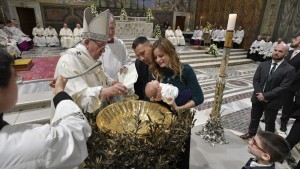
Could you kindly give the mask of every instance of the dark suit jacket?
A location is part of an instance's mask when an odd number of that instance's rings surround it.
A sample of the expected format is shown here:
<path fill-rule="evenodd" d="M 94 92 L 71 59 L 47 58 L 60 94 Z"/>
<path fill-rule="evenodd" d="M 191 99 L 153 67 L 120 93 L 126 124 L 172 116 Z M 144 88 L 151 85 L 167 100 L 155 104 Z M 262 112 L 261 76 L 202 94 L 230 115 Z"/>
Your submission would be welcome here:
<path fill-rule="evenodd" d="M 294 51 L 295 50 L 289 51 L 289 54 L 284 58 L 289 64 L 295 68 L 295 72 L 296 72 L 294 80 L 291 85 L 287 90 L 291 91 L 295 91 L 294 92 L 299 90 L 300 88 L 300 53 L 299 53 L 290 60 L 291 56 Z"/>
<path fill-rule="evenodd" d="M 150 81 L 149 71 L 148 69 L 148 65 L 137 59 L 136 58 L 135 65 L 138 74 L 138 78 L 135 84 L 134 85 L 135 95 L 136 93 L 139 97 L 139 100 L 149 100 L 145 95 L 145 88 L 146 84 Z"/>
<path fill-rule="evenodd" d="M 295 100 L 293 104 L 292 114 L 291 117 L 296 119 L 300 120 L 300 90 L 298 90 L 295 96 Z"/>
<path fill-rule="evenodd" d="M 254 103 L 259 101 L 256 97 L 256 93 L 263 93 L 263 95 L 268 104 L 266 105 L 273 109 L 276 109 L 281 107 L 280 94 L 286 89 L 290 86 L 294 79 L 295 71 L 295 69 L 285 61 L 282 62 L 278 67 L 273 74 L 270 84 L 270 90 L 266 92 L 263 92 L 264 86 L 270 70 L 272 62 L 272 60 L 262 62 L 258 67 L 254 75 L 253 80 L 254 91 L 251 100 Z"/>

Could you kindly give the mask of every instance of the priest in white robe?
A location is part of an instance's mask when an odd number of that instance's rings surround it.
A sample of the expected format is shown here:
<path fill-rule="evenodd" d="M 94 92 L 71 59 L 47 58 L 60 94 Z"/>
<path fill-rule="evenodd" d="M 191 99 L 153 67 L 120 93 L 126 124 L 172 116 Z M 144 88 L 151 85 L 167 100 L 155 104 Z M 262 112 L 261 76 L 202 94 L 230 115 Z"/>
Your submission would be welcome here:
<path fill-rule="evenodd" d="M 51 26 L 49 24 L 48 28 L 45 29 L 44 34 L 46 38 L 46 42 L 48 47 L 51 46 L 49 47 L 54 46 L 59 46 L 60 44 L 58 37 L 57 31 Z"/>
<path fill-rule="evenodd" d="M 0 22 L 0 44 L 1 48 L 8 52 L 10 54 L 15 58 L 19 58 L 21 54 L 21 52 L 17 46 L 17 42 L 8 35 L 3 29 L 4 29 L 4 23 L 2 22 Z"/>
<path fill-rule="evenodd" d="M 239 29 L 234 32 L 233 41 L 233 46 L 234 48 L 238 48 L 241 43 L 242 43 L 244 36 L 244 29 L 243 31 L 242 26 L 239 26 Z"/>
<path fill-rule="evenodd" d="M 247 58 L 249 58 L 253 60 L 254 61 L 258 61 L 258 56 L 257 56 L 258 54 L 261 50 L 261 46 L 264 45 L 265 41 L 263 40 L 261 35 L 258 35 L 257 38 L 258 39 L 254 41 L 250 47 L 249 52 L 248 50 Z"/>
<path fill-rule="evenodd" d="M 116 23 L 113 15 L 111 14 L 110 16 L 109 27 L 108 42 L 106 46 L 104 54 L 100 59 L 102 62 L 102 66 L 104 70 L 105 73 L 112 78 L 117 80 L 118 79 L 118 75 L 119 71 L 120 73 L 124 71 L 128 65 L 132 64 L 132 62 L 125 44 L 122 40 L 115 37 L 115 31 Z M 115 102 L 122 101 L 124 97 L 120 96 L 116 96 L 112 98 L 111 102 Z"/>
<path fill-rule="evenodd" d="M 35 45 L 36 46 L 41 47 L 45 47 L 46 45 L 46 41 L 44 33 L 44 28 L 40 26 L 39 22 L 37 25 L 36 23 L 36 27 L 34 27 L 32 31 L 32 35 L 34 36 L 33 41 Z"/>
<path fill-rule="evenodd" d="M 63 49 L 67 48 L 71 48 L 74 44 L 73 33 L 71 29 L 69 28 L 68 27 L 67 23 L 64 23 L 63 26 L 63 28 L 61 28 L 59 35 L 61 37 L 60 42 L 61 40 L 61 46 Z"/>
<path fill-rule="evenodd" d="M 192 44 L 196 45 L 200 45 L 202 39 L 203 33 L 203 26 L 200 26 L 200 30 L 199 28 L 198 31 L 196 26 L 196 30 L 195 30 L 193 35 L 191 39 L 192 39 Z"/>
<path fill-rule="evenodd" d="M 16 41 L 17 41 L 17 45 L 20 50 L 23 51 L 27 51 L 33 48 L 33 42 L 29 35 L 24 34 L 20 29 L 14 26 L 11 20 L 8 20 L 4 29 L 5 29 L 12 34 L 12 38 Z"/>
<path fill-rule="evenodd" d="M 82 29 L 80 24 L 78 22 L 76 25 L 76 29 L 75 27 L 73 31 L 74 39 L 74 44 L 76 44 L 82 40 L 82 35 L 83 29 Z"/>
<path fill-rule="evenodd" d="M 165 36 L 175 47 L 177 44 L 177 38 L 176 38 L 174 33 L 172 29 L 171 30 L 171 26 L 168 26 L 168 28 L 165 32 Z"/>
<path fill-rule="evenodd" d="M 79 44 L 74 48 L 69 49 L 63 53 L 62 53 L 57 65 L 55 72 L 55 77 L 62 75 L 63 77 L 67 77 L 81 74 L 94 65 L 95 65 L 105 50 L 106 43 L 108 38 L 109 10 L 103 12 L 94 18 L 85 16 L 93 16 L 90 6 L 84 10 L 83 29 L 83 39 L 81 44 Z M 108 99 L 114 96 L 126 94 L 127 90 L 125 86 L 109 77 L 105 74 L 101 66 L 97 66 L 88 73 L 79 77 L 69 80 L 66 86 L 66 92 L 70 94 L 74 100 L 84 112 L 92 113 L 106 104 Z"/>
<path fill-rule="evenodd" d="M 175 36 L 177 39 L 178 46 L 179 45 L 185 45 L 185 41 L 184 37 L 180 28 L 180 26 L 177 26 L 177 29 L 175 31 Z"/>

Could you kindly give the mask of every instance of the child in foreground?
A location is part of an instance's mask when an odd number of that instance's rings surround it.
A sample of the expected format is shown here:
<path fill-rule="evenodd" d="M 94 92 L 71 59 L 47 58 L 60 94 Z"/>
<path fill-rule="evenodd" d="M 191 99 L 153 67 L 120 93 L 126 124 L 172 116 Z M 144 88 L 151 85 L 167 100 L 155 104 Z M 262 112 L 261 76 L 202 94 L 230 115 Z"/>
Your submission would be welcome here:
<path fill-rule="evenodd" d="M 287 141 L 282 137 L 276 134 L 269 132 L 263 131 L 265 132 L 260 132 L 250 139 L 248 145 L 248 152 L 255 156 L 255 158 L 250 158 L 246 164 L 246 165 L 241 168 L 243 169 L 275 169 L 275 162 L 283 161 L 288 154 L 290 150 L 290 147 Z"/>

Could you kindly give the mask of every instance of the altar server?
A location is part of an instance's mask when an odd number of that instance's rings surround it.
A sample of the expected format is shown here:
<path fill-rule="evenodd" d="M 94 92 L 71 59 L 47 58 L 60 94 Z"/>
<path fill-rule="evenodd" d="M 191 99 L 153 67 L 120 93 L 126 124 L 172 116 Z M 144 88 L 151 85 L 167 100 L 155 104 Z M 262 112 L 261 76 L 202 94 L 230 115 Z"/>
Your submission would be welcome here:
<path fill-rule="evenodd" d="M 72 168 L 76 167 L 84 161 L 88 154 L 86 143 L 87 139 L 91 136 L 91 128 L 82 112 L 69 95 L 63 91 L 66 84 L 66 82 L 61 76 L 54 82 L 50 85 L 54 88 L 55 97 L 53 99 L 56 109 L 53 120 L 50 124 L 22 124 L 10 125 L 5 121 L 3 119 L 3 112 L 7 112 L 13 109 L 17 101 L 18 93 L 18 88 L 16 82 L 17 77 L 16 72 L 12 66 L 13 60 L 6 52 L 0 50 L 0 123 L 0 169 L 35 169 L 40 168 L 47 169 L 54 168 L 59 169 Z"/>
<path fill-rule="evenodd" d="M 119 71 L 121 74 L 125 69 L 126 71 L 126 67 L 132 63 L 131 58 L 130 58 L 125 44 L 122 40 L 115 37 L 115 31 L 116 23 L 113 15 L 111 14 L 110 16 L 109 25 L 108 42 L 106 46 L 104 55 L 99 59 L 102 61 L 102 66 L 104 70 L 105 74 L 106 73 L 112 78 L 117 80 L 118 79 L 118 75 Z M 113 98 L 112 98 L 111 102 L 115 102 L 123 100 L 123 96 L 117 96 Z"/>
<path fill-rule="evenodd" d="M 73 31 L 74 39 L 74 44 L 76 44 L 82 40 L 82 35 L 83 29 L 82 29 L 80 24 L 78 22 L 76 25 L 76 29 L 75 27 Z"/>

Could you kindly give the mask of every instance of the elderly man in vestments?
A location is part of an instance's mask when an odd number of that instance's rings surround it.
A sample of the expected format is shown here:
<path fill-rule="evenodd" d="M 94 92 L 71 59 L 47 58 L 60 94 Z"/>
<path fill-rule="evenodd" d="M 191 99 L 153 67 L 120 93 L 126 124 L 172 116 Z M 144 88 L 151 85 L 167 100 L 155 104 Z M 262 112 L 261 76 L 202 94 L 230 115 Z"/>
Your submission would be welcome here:
<path fill-rule="evenodd" d="M 178 46 L 179 45 L 185 45 L 185 40 L 183 36 L 182 32 L 179 25 L 178 27 L 177 25 L 177 29 L 175 31 L 175 36 L 177 39 Z"/>
<path fill-rule="evenodd" d="M 104 54 L 100 59 L 102 62 L 102 66 L 104 70 L 105 73 L 109 76 L 114 79 L 118 79 L 118 75 L 119 71 L 121 73 L 125 70 L 128 65 L 132 64 L 132 62 L 130 58 L 125 44 L 121 39 L 117 39 L 115 36 L 115 31 L 116 23 L 113 15 L 111 14 L 110 13 L 109 27 L 108 42 L 106 46 Z M 122 96 L 114 96 L 110 102 L 115 102 L 124 100 Z"/>
<path fill-rule="evenodd" d="M 76 29 L 75 27 L 73 31 L 74 39 L 74 44 L 76 44 L 82 40 L 82 35 L 83 29 L 82 29 L 80 24 L 78 22 L 76 25 Z"/>
<path fill-rule="evenodd" d="M 60 44 L 58 37 L 57 31 L 51 26 L 49 24 L 48 28 L 45 29 L 44 34 L 46 38 L 46 42 L 49 48 L 50 45 L 51 46 L 59 46 Z"/>
<path fill-rule="evenodd" d="M 61 28 L 59 35 L 60 37 L 61 35 L 61 46 L 63 49 L 67 48 L 71 48 L 74 44 L 73 33 L 71 29 L 69 28 L 68 27 L 67 23 L 65 23 L 63 24 L 63 28 Z"/>
<path fill-rule="evenodd" d="M 44 34 L 44 28 L 40 26 L 39 22 L 38 24 L 37 22 L 36 27 L 34 27 L 32 31 L 32 35 L 34 36 L 33 41 L 35 45 L 36 46 L 41 47 L 45 47 L 46 45 L 46 40 Z"/>
<path fill-rule="evenodd" d="M 8 52 L 9 53 L 15 58 L 19 58 L 21 53 L 22 52 L 18 49 L 17 45 L 17 42 L 10 37 L 12 36 L 10 36 L 3 30 L 4 26 L 4 24 L 1 20 L 0 23 L 0 44 L 1 48 Z"/>
<path fill-rule="evenodd" d="M 244 29 L 243 31 L 242 26 L 239 26 L 239 29 L 234 32 L 233 43 L 233 48 L 239 48 L 241 43 L 242 43 L 242 41 L 244 37 Z"/>
<path fill-rule="evenodd" d="M 54 76 L 62 75 L 64 77 L 78 75 L 84 72 L 95 64 L 104 52 L 108 37 L 109 10 L 107 10 L 95 17 L 92 13 L 90 8 L 86 8 L 84 12 L 82 42 L 74 48 L 69 49 L 63 53 L 62 53 L 57 65 Z M 66 86 L 66 92 L 71 95 L 74 100 L 84 112 L 92 113 L 101 107 L 105 107 L 106 100 L 114 96 L 127 94 L 127 88 L 123 84 L 119 83 L 106 75 L 101 66 L 97 66 L 89 72 L 79 77 L 69 80 Z"/>
<path fill-rule="evenodd" d="M 31 38 L 29 38 L 29 35 L 24 34 L 20 29 L 13 25 L 13 24 L 11 20 L 8 20 L 4 29 L 5 30 L 11 34 L 12 34 L 12 38 L 16 41 L 17 41 L 17 45 L 20 50 L 23 51 L 27 51 L 33 48 L 33 43 Z"/>
<path fill-rule="evenodd" d="M 172 29 L 171 30 L 171 26 L 168 26 L 168 28 L 165 32 L 165 36 L 175 47 L 177 44 L 177 38 L 176 38 L 174 33 Z"/>

